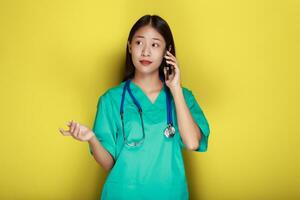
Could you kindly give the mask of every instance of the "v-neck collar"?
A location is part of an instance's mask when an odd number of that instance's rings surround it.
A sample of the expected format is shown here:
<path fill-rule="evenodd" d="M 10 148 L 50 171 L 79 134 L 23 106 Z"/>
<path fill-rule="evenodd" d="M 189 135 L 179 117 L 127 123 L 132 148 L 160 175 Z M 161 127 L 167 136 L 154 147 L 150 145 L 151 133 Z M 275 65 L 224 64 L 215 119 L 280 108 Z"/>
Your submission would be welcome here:
<path fill-rule="evenodd" d="M 146 107 L 147 108 L 151 107 L 150 108 L 154 106 L 159 105 L 160 102 L 166 102 L 164 101 L 163 100 L 163 96 L 165 100 L 165 96 L 165 89 L 166 85 L 164 83 L 163 86 L 159 92 L 159 93 L 153 103 L 152 102 L 148 96 L 146 94 L 141 88 L 141 87 L 136 84 L 132 81 L 130 81 L 130 85 L 129 85 L 131 90 L 135 97 L 141 104 L 146 103 L 146 105 L 141 105 L 142 107 L 142 109 Z"/>

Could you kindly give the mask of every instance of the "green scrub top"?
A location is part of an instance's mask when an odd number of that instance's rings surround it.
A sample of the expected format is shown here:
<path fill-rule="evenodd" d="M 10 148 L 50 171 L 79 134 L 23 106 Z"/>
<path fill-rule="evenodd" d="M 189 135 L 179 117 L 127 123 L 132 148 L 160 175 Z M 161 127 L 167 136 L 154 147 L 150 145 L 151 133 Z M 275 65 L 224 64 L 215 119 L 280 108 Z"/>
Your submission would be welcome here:
<path fill-rule="evenodd" d="M 163 87 L 153 104 L 140 87 L 131 81 L 130 86 L 132 93 L 139 102 L 142 107 L 145 133 L 145 139 L 141 146 L 131 147 L 125 145 L 122 130 L 122 124 L 120 116 L 120 110 L 123 88 L 125 80 L 118 85 L 107 90 L 103 95 L 99 97 L 94 125 L 92 130 L 102 145 L 111 155 L 115 161 L 113 168 L 111 169 L 103 186 L 101 200 L 126 200 L 130 199 L 135 200 L 151 200 L 155 199 L 172 200 L 184 200 L 189 199 L 189 193 L 185 173 L 184 163 L 182 155 L 182 150 L 185 146 L 182 140 L 179 132 L 174 101 L 172 96 L 172 106 L 173 122 L 176 132 L 173 138 L 168 138 L 164 135 L 164 131 L 167 126 L 167 120 L 166 95 Z M 124 104 L 124 126 L 125 132 L 128 142 L 135 141 L 141 139 L 143 134 L 140 117 L 136 107 L 128 92 L 126 92 Z M 189 89 L 182 87 L 185 100 L 195 121 L 203 133 L 199 148 L 195 151 L 202 152 L 207 151 L 209 134 L 210 132 L 209 125 L 203 112 L 192 93 Z M 90 147 L 89 146 L 90 153 L 93 154 Z"/>

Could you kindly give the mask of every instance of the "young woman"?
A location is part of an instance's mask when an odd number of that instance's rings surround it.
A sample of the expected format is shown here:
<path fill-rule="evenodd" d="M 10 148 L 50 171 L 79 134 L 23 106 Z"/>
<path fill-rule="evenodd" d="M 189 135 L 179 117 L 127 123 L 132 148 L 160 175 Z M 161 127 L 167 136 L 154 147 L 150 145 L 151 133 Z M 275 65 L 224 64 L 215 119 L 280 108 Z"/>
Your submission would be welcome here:
<path fill-rule="evenodd" d="M 184 164 L 181 150 L 184 148 L 200 152 L 206 152 L 210 130 L 205 116 L 191 90 L 181 86 L 179 66 L 175 56 L 175 47 L 173 37 L 167 22 L 157 15 L 145 15 L 134 24 L 129 34 L 126 55 L 126 67 L 124 79 L 120 84 L 109 89 L 100 96 L 97 106 L 97 112 L 92 130 L 74 121 L 68 122 L 69 130 L 59 129 L 63 135 L 69 135 L 80 141 L 88 141 L 90 152 L 98 163 L 106 170 L 110 170 L 102 191 L 101 199 L 105 200 L 116 199 L 120 200 L 125 199 L 161 199 L 184 200 L 189 198 L 189 194 L 186 180 Z M 167 71 L 166 64 L 172 66 L 173 70 Z"/>

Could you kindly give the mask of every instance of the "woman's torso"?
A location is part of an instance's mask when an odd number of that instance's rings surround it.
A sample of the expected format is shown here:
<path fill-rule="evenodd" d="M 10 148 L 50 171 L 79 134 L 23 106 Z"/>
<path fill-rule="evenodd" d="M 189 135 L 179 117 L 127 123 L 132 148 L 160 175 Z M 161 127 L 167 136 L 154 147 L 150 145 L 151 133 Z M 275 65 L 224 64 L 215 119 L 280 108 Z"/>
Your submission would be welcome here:
<path fill-rule="evenodd" d="M 131 81 L 130 86 L 132 93 L 142 106 L 145 136 L 143 144 L 137 147 L 130 147 L 124 145 L 124 141 L 122 129 L 122 124 L 120 116 L 120 110 L 123 88 L 125 81 L 120 84 L 108 90 L 105 95 L 110 95 L 114 119 L 117 127 L 116 147 L 116 162 L 107 177 L 102 192 L 101 199 L 170 199 L 174 200 L 179 199 L 188 199 L 188 191 L 180 143 L 180 136 L 178 131 L 178 127 L 174 102 L 172 100 L 172 113 L 173 123 L 176 131 L 174 138 L 168 138 L 164 135 L 164 131 L 167 126 L 166 94 L 162 88 L 153 104 L 141 89 Z M 129 142 L 137 139 L 141 139 L 143 135 L 141 121 L 137 109 L 130 96 L 127 91 L 125 98 L 124 105 L 124 128 L 126 137 Z"/>

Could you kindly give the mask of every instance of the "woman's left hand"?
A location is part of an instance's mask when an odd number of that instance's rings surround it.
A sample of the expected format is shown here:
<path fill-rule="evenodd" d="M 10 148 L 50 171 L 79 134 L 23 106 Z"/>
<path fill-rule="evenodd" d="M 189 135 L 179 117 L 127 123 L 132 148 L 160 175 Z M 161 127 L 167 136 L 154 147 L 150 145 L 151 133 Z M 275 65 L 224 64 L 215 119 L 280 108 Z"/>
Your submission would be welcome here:
<path fill-rule="evenodd" d="M 179 88 L 179 90 L 181 86 L 180 79 L 180 71 L 179 69 L 177 60 L 175 56 L 173 55 L 168 51 L 167 52 L 165 56 L 164 56 L 166 60 L 167 63 L 173 66 L 173 72 L 175 72 L 170 75 L 169 76 L 169 80 L 166 79 L 166 74 L 167 72 L 165 66 L 164 68 L 164 72 L 166 85 L 170 88 L 171 91 L 175 90 Z"/>

